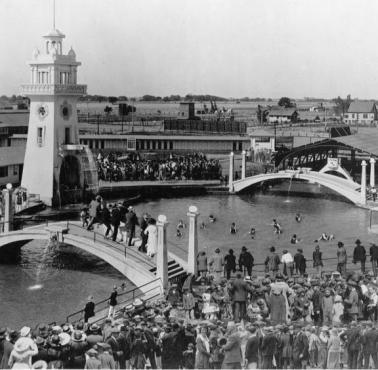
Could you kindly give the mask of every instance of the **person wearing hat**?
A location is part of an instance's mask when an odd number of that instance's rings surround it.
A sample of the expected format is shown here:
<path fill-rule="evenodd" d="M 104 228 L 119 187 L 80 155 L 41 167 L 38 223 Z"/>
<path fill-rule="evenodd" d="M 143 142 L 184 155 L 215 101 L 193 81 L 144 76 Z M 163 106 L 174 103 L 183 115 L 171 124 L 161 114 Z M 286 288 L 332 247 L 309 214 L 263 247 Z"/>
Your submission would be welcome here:
<path fill-rule="evenodd" d="M 132 241 L 135 236 L 135 233 L 136 225 L 139 225 L 139 222 L 136 213 L 134 212 L 134 208 L 131 206 L 128 207 L 128 211 L 126 214 L 125 226 L 127 235 L 127 245 L 130 246 L 132 245 Z"/>
<path fill-rule="evenodd" d="M 101 202 L 102 198 L 99 195 L 95 197 L 94 196 L 89 205 L 89 223 L 87 227 L 87 230 L 93 230 L 93 226 L 95 222 L 100 222 L 101 217 Z"/>
<path fill-rule="evenodd" d="M 315 250 L 313 253 L 313 267 L 316 269 L 318 277 L 320 278 L 322 273 L 323 264 L 322 257 L 322 252 L 320 252 L 320 248 L 319 245 L 316 245 Z"/>
<path fill-rule="evenodd" d="M 87 323 L 89 318 L 96 316 L 94 311 L 95 309 L 95 304 L 93 301 L 93 296 L 89 296 L 88 299 L 88 300 L 84 308 L 84 322 Z"/>
<path fill-rule="evenodd" d="M 105 200 L 101 205 L 101 217 L 103 225 L 107 228 L 106 229 L 104 236 L 106 238 L 108 238 L 109 233 L 112 231 L 111 224 L 111 213 L 113 205 L 110 203 L 106 204 Z"/>
<path fill-rule="evenodd" d="M 224 269 L 224 258 L 222 254 L 220 253 L 220 249 L 216 248 L 214 252 L 214 254 L 211 258 L 209 262 L 209 270 L 211 269 L 213 277 L 214 277 L 214 281 L 218 281 L 222 278 Z"/>
<path fill-rule="evenodd" d="M 342 276 L 344 279 L 346 276 L 347 254 L 347 253 L 343 242 L 339 241 L 338 243 L 337 258 L 337 270 Z"/>
<path fill-rule="evenodd" d="M 303 329 L 299 323 L 296 330 L 296 334 L 294 334 L 293 343 L 293 355 L 292 353 L 294 369 L 305 369 L 307 362 L 309 358 L 309 343 L 308 338 Z"/>
<path fill-rule="evenodd" d="M 245 319 L 246 313 L 246 305 L 248 294 L 248 292 L 252 291 L 252 287 L 242 278 L 242 275 L 239 271 L 236 276 L 236 279 L 231 282 L 230 291 L 231 295 L 231 299 L 233 306 L 233 318 L 235 322 L 239 322 Z"/>
<path fill-rule="evenodd" d="M 117 240 L 119 225 L 120 227 L 121 217 L 120 210 L 117 205 L 114 204 L 111 211 L 111 215 L 110 220 L 112 228 L 113 226 L 113 231 L 112 240 L 115 241 Z"/>
<path fill-rule="evenodd" d="M 376 276 L 377 278 L 377 274 L 378 256 L 378 247 L 375 243 L 371 243 L 370 250 L 369 249 L 371 259 L 372 269 L 375 278 Z"/>
<path fill-rule="evenodd" d="M 123 363 L 123 356 L 124 354 L 119 344 L 118 339 L 120 332 L 120 330 L 118 326 L 113 326 L 111 336 L 106 341 L 107 344 L 110 345 L 116 364 L 119 366 L 120 363 Z"/>
<path fill-rule="evenodd" d="M 363 245 L 361 245 L 361 243 L 359 239 L 357 239 L 355 243 L 356 245 L 355 249 L 354 247 L 353 258 L 353 263 L 360 262 L 361 264 L 361 271 L 364 275 L 365 271 L 366 253 L 366 251 Z"/>
<path fill-rule="evenodd" d="M 87 336 L 86 340 L 90 348 L 93 348 L 97 343 L 102 342 L 103 338 L 101 334 L 101 330 L 99 326 L 96 324 L 92 324 L 89 328 L 89 332 Z"/>
<path fill-rule="evenodd" d="M 146 253 L 147 251 L 146 246 L 148 238 L 148 235 L 145 233 L 143 232 L 147 229 L 148 225 L 149 215 L 146 213 L 144 213 L 139 222 L 140 232 L 140 237 L 142 242 L 138 249 L 140 251 Z"/>
<path fill-rule="evenodd" d="M 112 354 L 110 353 L 111 349 L 110 345 L 109 345 L 105 343 L 101 342 L 96 345 L 96 349 L 98 353 L 97 357 L 101 363 L 101 369 L 116 369 L 116 365 Z"/>
<path fill-rule="evenodd" d="M 271 277 L 274 277 L 278 271 L 279 269 L 279 265 L 281 262 L 279 257 L 278 254 L 276 254 L 274 245 L 270 248 L 270 252 L 265 261 L 265 272 L 270 274 Z"/>
<path fill-rule="evenodd" d="M 198 253 L 197 260 L 197 267 L 199 275 L 199 276 L 204 277 L 206 277 L 208 268 L 207 258 L 206 253 L 205 251 L 201 251 Z"/>
<path fill-rule="evenodd" d="M 85 362 L 86 362 L 85 353 L 87 349 L 87 342 L 84 340 L 82 331 L 76 330 L 73 333 L 72 341 L 70 347 L 69 357 L 70 361 L 69 362 L 69 366 L 74 369 L 79 369 L 84 368 Z"/>
<path fill-rule="evenodd" d="M 31 368 L 32 364 L 32 357 L 38 353 L 38 348 L 34 341 L 30 337 L 24 336 L 18 339 L 15 343 L 12 351 L 9 358 L 6 368 Z"/>
<path fill-rule="evenodd" d="M 299 273 L 300 276 L 303 276 L 306 270 L 306 260 L 303 254 L 303 249 L 299 248 L 294 256 L 294 261 L 295 269 L 297 274 Z"/>
<path fill-rule="evenodd" d="M 114 286 L 108 302 L 109 304 L 108 319 L 112 318 L 114 319 L 115 312 L 115 308 L 117 304 L 117 298 L 118 294 L 117 290 L 117 286 Z"/>
<path fill-rule="evenodd" d="M 254 326 L 249 326 L 248 329 L 250 335 L 247 341 L 245 351 L 245 368 L 248 369 L 256 369 L 257 367 L 258 361 L 259 343 L 259 339 L 257 336 L 257 328 Z"/>
<path fill-rule="evenodd" d="M 231 275 L 231 272 L 236 272 L 236 257 L 235 257 L 233 249 L 230 249 L 228 253 L 225 257 L 224 260 L 226 275 L 227 280 L 229 280 Z"/>
<path fill-rule="evenodd" d="M 97 355 L 98 353 L 94 348 L 90 348 L 86 353 L 88 356 L 88 357 L 85 364 L 84 369 L 88 370 L 93 369 L 101 369 L 101 361 L 97 359 Z"/>
<path fill-rule="evenodd" d="M 290 252 L 289 253 L 286 249 L 282 252 L 283 254 L 281 258 L 281 262 L 283 265 L 283 273 L 284 275 L 289 277 L 290 278 L 292 277 L 294 268 L 294 260 Z"/>
<path fill-rule="evenodd" d="M 0 369 L 3 369 L 8 368 L 8 363 L 9 357 L 13 349 L 13 343 L 10 341 L 6 339 L 7 333 L 7 329 L 5 328 L 0 328 Z"/>
<path fill-rule="evenodd" d="M 243 273 L 245 277 L 247 272 L 248 276 L 252 276 L 252 268 L 254 264 L 254 258 L 250 252 L 249 252 L 245 246 L 243 246 L 242 249 L 241 253 L 239 257 L 239 271 L 243 272 Z"/>

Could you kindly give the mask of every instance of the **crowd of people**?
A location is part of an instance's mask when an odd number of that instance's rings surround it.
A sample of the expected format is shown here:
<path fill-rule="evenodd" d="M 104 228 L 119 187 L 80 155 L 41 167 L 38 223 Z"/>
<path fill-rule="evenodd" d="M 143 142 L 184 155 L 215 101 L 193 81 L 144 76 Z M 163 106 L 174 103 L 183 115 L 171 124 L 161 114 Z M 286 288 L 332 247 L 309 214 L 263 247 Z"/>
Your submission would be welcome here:
<path fill-rule="evenodd" d="M 130 153 L 126 155 L 119 153 L 112 153 L 105 155 L 100 153 L 97 158 L 98 175 L 100 180 L 115 182 L 120 181 L 137 181 L 150 180 L 154 181 L 159 180 L 217 180 L 221 178 L 221 166 L 218 160 L 214 159 L 209 159 L 203 154 L 199 153 L 183 155 L 176 155 L 170 154 L 168 158 L 160 158 L 153 159 L 143 158 L 139 153 Z"/>
<path fill-rule="evenodd" d="M 220 259 L 213 256 L 209 261 L 210 270 L 207 275 L 190 276 L 181 284 L 172 284 L 167 291 L 164 299 L 152 302 L 136 299 L 132 304 L 117 308 L 117 315 L 110 315 L 101 325 L 89 320 L 53 325 L 40 324 L 33 330 L 26 326 L 17 331 L 5 328 L 0 328 L 0 368 L 59 368 L 82 369 L 143 369 L 148 368 L 177 369 L 261 368 L 265 369 L 340 368 L 378 368 L 377 346 L 378 332 L 376 328 L 378 295 L 375 274 L 347 273 L 344 279 L 339 272 L 323 273 L 319 276 L 293 275 L 290 279 L 280 271 L 260 277 L 243 274 L 243 261 L 250 259 L 248 250 L 242 249 L 235 278 L 228 280 L 216 271 Z"/>

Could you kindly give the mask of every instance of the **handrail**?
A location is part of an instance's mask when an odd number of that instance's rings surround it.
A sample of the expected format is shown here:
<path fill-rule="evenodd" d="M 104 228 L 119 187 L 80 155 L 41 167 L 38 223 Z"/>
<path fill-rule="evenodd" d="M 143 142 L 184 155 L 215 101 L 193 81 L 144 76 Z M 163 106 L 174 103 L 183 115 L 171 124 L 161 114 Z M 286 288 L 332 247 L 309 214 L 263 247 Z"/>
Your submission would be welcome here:
<path fill-rule="evenodd" d="M 159 280 L 161 280 L 160 278 L 156 278 L 156 279 L 127 291 L 120 293 L 117 297 L 117 298 L 132 293 L 133 301 L 135 298 L 135 291 L 140 290 L 141 288 L 153 283 Z M 66 317 L 67 322 L 69 322 L 69 319 L 74 316 L 82 313 L 86 310 L 82 309 L 80 310 L 70 314 Z M 108 301 L 109 297 L 106 298 L 101 300 L 97 302 L 95 302 L 95 306 L 101 305 L 103 303 Z M 138 297 L 144 294 L 146 294 L 146 292 L 142 292 Z M 124 302 L 121 302 L 117 304 L 121 304 Z M 150 290 L 146 291 L 149 292 Z M 152 290 L 156 288 L 151 289 Z"/>
<path fill-rule="evenodd" d="M 78 229 L 85 231 L 89 233 L 93 233 L 93 242 L 96 242 L 96 237 L 99 236 L 102 238 L 101 243 L 106 245 L 123 253 L 125 253 L 126 258 L 126 254 L 127 246 L 124 245 L 117 241 L 114 241 L 110 242 L 110 241 L 103 238 L 103 234 L 101 234 L 95 231 L 91 231 L 87 230 L 79 225 L 74 224 L 68 221 L 67 222 L 67 226 L 68 230 L 71 227 L 75 227 Z M 140 256 L 136 252 L 133 256 L 133 257 L 139 260 L 143 263 L 146 263 L 146 260 Z M 84 238 L 89 239 L 84 236 L 86 235 L 83 235 Z"/>

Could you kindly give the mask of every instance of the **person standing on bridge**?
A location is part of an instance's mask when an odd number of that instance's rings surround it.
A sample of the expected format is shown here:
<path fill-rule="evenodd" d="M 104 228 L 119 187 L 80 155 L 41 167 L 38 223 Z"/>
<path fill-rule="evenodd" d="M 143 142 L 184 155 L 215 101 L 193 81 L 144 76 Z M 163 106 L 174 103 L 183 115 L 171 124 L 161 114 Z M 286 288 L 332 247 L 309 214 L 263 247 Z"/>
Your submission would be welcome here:
<path fill-rule="evenodd" d="M 131 206 L 128 207 L 128 211 L 126 214 L 126 224 L 125 224 L 127 236 L 126 242 L 129 247 L 130 245 L 131 247 L 133 238 L 135 238 L 135 233 L 136 225 L 139 225 L 138 219 L 135 212 L 134 213 L 134 208 Z"/>
<path fill-rule="evenodd" d="M 102 222 L 106 229 L 104 237 L 107 238 L 109 234 L 112 230 L 111 225 L 111 218 L 112 204 L 110 203 L 107 205 L 104 201 L 102 204 Z"/>
<path fill-rule="evenodd" d="M 115 308 L 117 304 L 117 298 L 118 294 L 117 290 L 117 286 L 114 286 L 111 294 L 109 300 L 109 307 L 108 318 L 112 318 L 114 319 L 115 312 Z"/>
<path fill-rule="evenodd" d="M 95 307 L 95 303 L 93 302 L 93 298 L 94 297 L 90 296 L 88 297 L 88 301 L 85 306 L 84 311 L 84 322 L 87 323 L 89 318 L 94 317 L 95 315 L 95 311 L 94 313 Z"/>
<path fill-rule="evenodd" d="M 87 227 L 87 230 L 93 230 L 93 224 L 100 221 L 101 209 L 101 202 L 102 198 L 99 195 L 95 197 L 97 198 L 92 199 L 92 200 L 89 205 L 89 219 L 90 217 L 89 223 Z"/>
<path fill-rule="evenodd" d="M 120 224 L 121 218 L 120 211 L 116 204 L 113 205 L 111 216 L 111 223 L 113 227 L 113 231 L 112 240 L 115 241 L 116 241 Z"/>

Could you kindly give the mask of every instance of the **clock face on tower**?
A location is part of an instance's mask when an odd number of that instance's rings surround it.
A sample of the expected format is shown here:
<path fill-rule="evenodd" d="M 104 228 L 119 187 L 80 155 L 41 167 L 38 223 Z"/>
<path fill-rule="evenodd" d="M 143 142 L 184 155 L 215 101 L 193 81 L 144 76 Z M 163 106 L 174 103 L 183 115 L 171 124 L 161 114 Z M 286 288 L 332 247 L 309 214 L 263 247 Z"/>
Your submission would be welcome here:
<path fill-rule="evenodd" d="M 43 119 L 48 115 L 48 109 L 47 105 L 43 104 L 42 104 L 37 107 L 37 113 L 38 117 L 42 120 Z"/>

